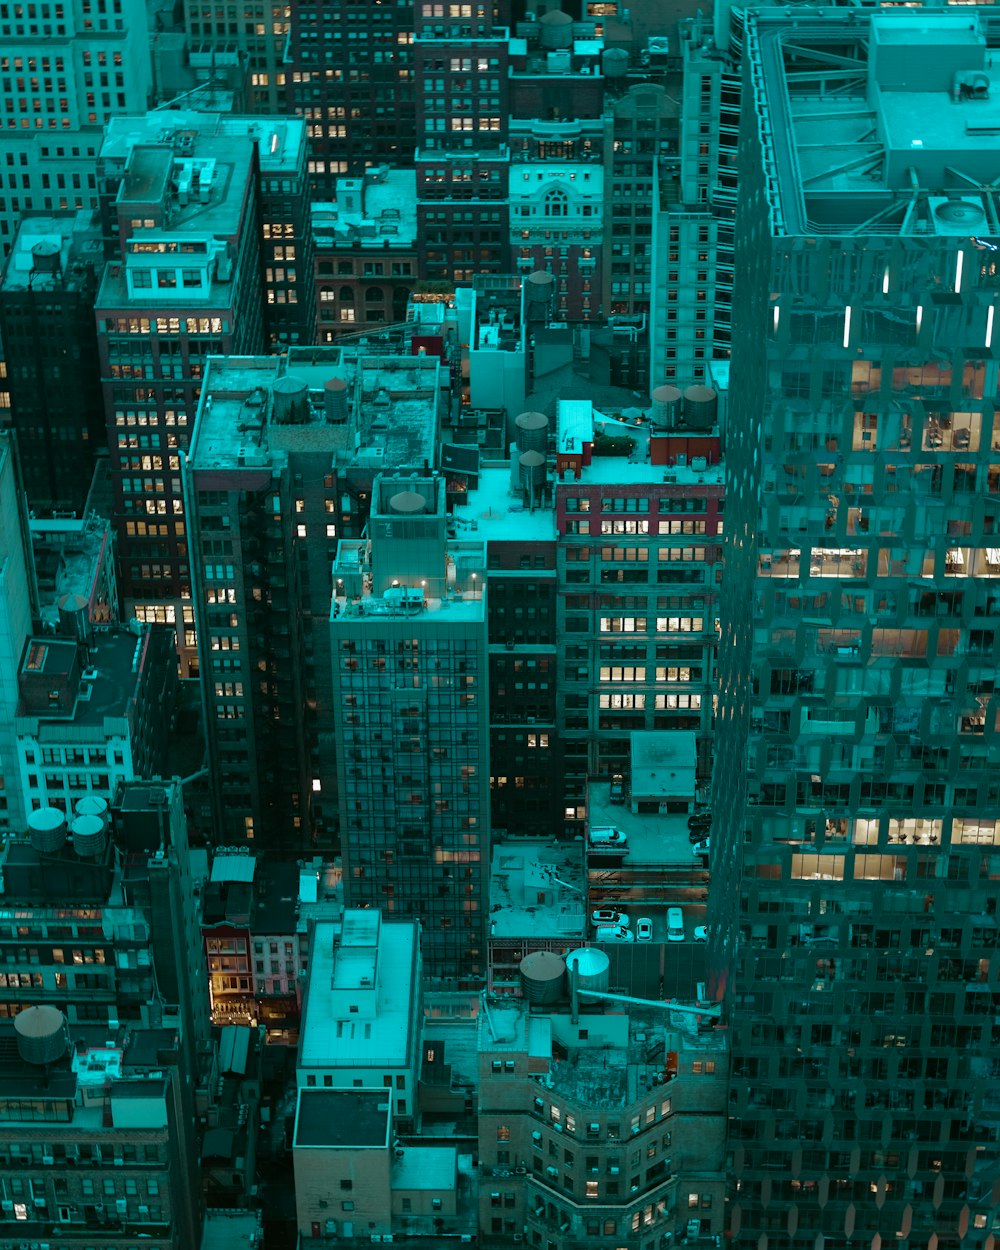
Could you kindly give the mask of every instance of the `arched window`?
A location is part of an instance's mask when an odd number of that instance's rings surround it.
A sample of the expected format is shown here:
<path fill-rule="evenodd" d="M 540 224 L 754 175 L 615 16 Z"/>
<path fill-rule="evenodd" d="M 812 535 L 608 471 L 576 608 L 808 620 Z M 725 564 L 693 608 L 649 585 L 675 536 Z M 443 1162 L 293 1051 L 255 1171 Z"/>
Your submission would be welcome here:
<path fill-rule="evenodd" d="M 545 194 L 544 203 L 544 214 L 548 217 L 564 217 L 568 215 L 568 198 L 565 192 L 558 188 L 552 188 Z"/>
<path fill-rule="evenodd" d="M 384 292 L 383 288 L 376 286 L 368 286 L 365 291 L 365 296 L 368 303 L 380 304 L 384 302 Z"/>
<path fill-rule="evenodd" d="M 339 295 L 339 299 L 341 302 L 352 303 L 354 302 L 354 291 L 352 287 L 348 285 L 345 285 L 340 288 Z"/>

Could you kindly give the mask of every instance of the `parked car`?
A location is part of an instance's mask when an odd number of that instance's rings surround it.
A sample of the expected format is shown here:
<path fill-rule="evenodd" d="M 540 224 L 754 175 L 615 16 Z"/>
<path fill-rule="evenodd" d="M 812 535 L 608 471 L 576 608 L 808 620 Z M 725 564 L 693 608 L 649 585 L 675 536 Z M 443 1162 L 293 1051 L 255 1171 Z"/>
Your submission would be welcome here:
<path fill-rule="evenodd" d="M 591 827 L 588 835 L 591 846 L 623 846 L 627 844 L 627 835 L 621 831 L 611 826 Z"/>
<path fill-rule="evenodd" d="M 679 907 L 670 907 L 667 911 L 667 941 L 684 941 L 685 935 L 683 915 L 683 910 Z"/>
<path fill-rule="evenodd" d="M 697 856 L 708 856 L 710 849 L 710 838 L 706 838 L 692 846 L 692 853 Z"/>
<path fill-rule="evenodd" d="M 601 925 L 596 928 L 595 938 L 596 942 L 606 942 L 611 943 L 616 942 L 629 943 L 635 941 L 635 936 L 630 929 L 622 925 Z"/>
<path fill-rule="evenodd" d="M 600 908 L 592 911 L 592 924 L 599 926 L 617 926 L 628 927 L 630 922 L 628 915 L 612 908 Z"/>
<path fill-rule="evenodd" d="M 635 931 L 636 940 L 640 942 L 647 942 L 652 941 L 653 935 L 653 924 L 651 919 L 647 917 L 641 917 L 637 919 Z"/>
<path fill-rule="evenodd" d="M 693 940 L 697 942 L 707 942 L 708 938 L 708 930 L 707 926 L 696 926 L 693 931 Z"/>
<path fill-rule="evenodd" d="M 689 830 L 693 831 L 701 828 L 710 826 L 711 822 L 711 814 L 706 811 L 701 813 L 695 813 L 689 816 L 687 824 Z"/>

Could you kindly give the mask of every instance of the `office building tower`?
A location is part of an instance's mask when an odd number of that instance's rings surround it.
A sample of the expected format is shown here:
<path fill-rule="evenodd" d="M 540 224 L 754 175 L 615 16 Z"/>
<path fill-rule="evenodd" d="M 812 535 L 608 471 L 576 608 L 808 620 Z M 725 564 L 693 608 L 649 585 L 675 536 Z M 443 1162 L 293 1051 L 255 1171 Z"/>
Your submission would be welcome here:
<path fill-rule="evenodd" d="M 0 829 L 6 835 L 23 827 L 26 811 L 20 780 L 15 720 L 19 697 L 18 672 L 26 640 L 31 632 L 37 599 L 27 522 L 13 436 L 5 430 L 0 437 Z"/>
<path fill-rule="evenodd" d="M 188 109 L 156 109 L 144 115 L 113 118 L 106 127 L 98 164 L 105 244 L 114 258 L 120 250 L 123 223 L 114 206 L 131 151 L 139 144 L 172 144 L 179 158 L 192 157 L 195 163 L 189 180 L 183 167 L 176 168 L 171 183 L 179 201 L 203 196 L 197 161 L 214 158 L 220 145 L 224 154 L 229 142 L 247 138 L 256 150 L 255 176 L 260 224 L 260 242 L 265 298 L 265 339 L 271 344 L 309 344 L 313 341 L 315 316 L 313 305 L 312 250 L 306 159 L 306 128 L 303 122 L 278 116 L 251 117 Z"/>
<path fill-rule="evenodd" d="M 650 389 L 665 383 L 683 385 L 705 379 L 705 361 L 728 359 L 731 351 L 734 256 L 734 226 L 737 192 L 736 153 L 741 93 L 738 38 L 729 41 L 728 20 L 717 17 L 718 42 L 713 42 L 711 26 L 700 17 L 680 23 L 682 69 L 676 151 L 656 161 L 652 190 L 652 228 L 653 276 L 650 288 Z"/>
<path fill-rule="evenodd" d="M 287 86 L 284 56 L 290 28 L 290 5 L 276 0 L 247 0 L 238 11 L 224 8 L 207 0 L 183 0 L 183 27 L 191 47 L 219 57 L 224 63 L 234 52 L 249 70 L 248 94 L 254 111 L 263 114 L 284 112 L 287 104 L 286 91 Z"/>
<path fill-rule="evenodd" d="M 60 133 L 103 124 L 109 117 L 125 109 L 146 104 L 150 80 L 146 10 L 124 13 L 122 4 L 96 3 L 92 0 L 71 0 L 64 4 L 50 7 L 10 6 L 0 16 L 0 37 L 3 41 L 4 74 L 3 100 L 6 130 L 42 129 Z M 25 79 L 30 83 L 30 92 L 25 90 Z"/>
<path fill-rule="evenodd" d="M 410 163 L 416 143 L 415 103 L 416 85 L 413 62 L 414 3 L 372 4 L 362 0 L 292 0 L 285 72 L 288 83 L 288 110 L 307 121 L 310 145 L 309 173 L 316 199 L 333 199 L 336 179 L 343 176 L 361 177 L 367 167 L 385 162 L 397 165 Z"/>
<path fill-rule="evenodd" d="M 606 78 L 607 93 L 604 116 L 604 175 L 612 210 L 602 253 L 603 314 L 617 318 L 635 317 L 637 332 L 647 328 L 652 296 L 654 188 L 657 168 L 674 146 L 676 138 L 676 107 L 669 91 L 661 81 L 647 80 L 636 82 L 614 75 Z M 633 389 L 645 389 L 644 379 L 636 379 Z"/>
<path fill-rule="evenodd" d="M 245 132 L 203 139 L 198 133 L 165 128 L 161 141 L 119 144 L 101 160 L 114 168 L 103 173 L 114 189 L 110 210 L 120 257 L 106 266 L 95 309 L 114 493 L 115 520 L 124 599 L 140 618 L 176 625 L 183 673 L 193 672 L 195 646 L 188 547 L 183 508 L 180 463 L 195 411 L 208 355 L 260 351 L 264 342 L 256 145 Z"/>
<path fill-rule="evenodd" d="M 336 775 L 332 749 L 331 668 L 328 617 L 332 583 L 330 570 L 336 550 L 338 494 L 334 471 L 335 455 L 348 449 L 348 380 L 339 352 L 314 348 L 282 358 L 216 359 L 209 363 L 185 473 L 190 544 L 194 557 L 194 597 L 207 711 L 206 737 L 215 792 L 217 837 L 221 842 L 307 850 L 315 840 L 329 841 L 336 827 Z"/>
<path fill-rule="evenodd" d="M 31 509 L 40 513 L 56 510 L 83 517 L 96 457 L 105 450 L 103 405 L 92 308 L 103 263 L 100 232 L 90 211 L 52 217 L 34 216 L 23 219 L 5 268 L 0 294 L 0 329 L 6 354 L 12 421 L 17 436 L 23 486 Z"/>
<path fill-rule="evenodd" d="M 450 282 L 469 282 L 475 274 L 502 273 L 508 271 L 509 235 L 508 179 L 510 162 L 509 127 L 509 0 L 502 0 L 487 13 L 485 5 L 472 6 L 420 4 L 415 11 L 414 72 L 418 83 L 415 156 L 418 200 L 418 240 L 423 260 L 423 277 Z"/>
<path fill-rule="evenodd" d="M 721 559 L 724 495 L 714 392 L 700 407 L 689 406 L 687 425 L 679 396 L 654 402 L 650 427 L 631 454 L 639 463 L 623 462 L 588 400 L 560 400 L 557 413 L 555 508 L 559 538 L 558 571 L 567 593 L 557 599 L 557 636 L 565 639 L 558 719 L 563 738 L 567 830 L 582 819 L 586 777 L 628 773 L 630 732 L 647 729 L 692 730 L 697 734 L 700 776 L 707 777 L 710 765 L 711 715 L 717 605 L 716 572 Z M 628 427 L 618 427 L 615 434 L 629 439 Z"/>
<path fill-rule="evenodd" d="M 5 1113 L 0 1129 L 0 1237 L 5 1245 L 84 1244 L 108 1249 L 135 1241 L 165 1250 L 181 1250 L 196 1243 L 201 1201 L 197 1181 L 197 1157 L 190 1107 L 175 1031 L 165 1028 L 116 1030 L 109 1039 L 106 1026 L 68 1026 L 61 1012 L 52 1006 L 25 1005 L 13 1021 L 2 1021 L 3 1058 L 0 1064 L 0 1097 Z"/>
<path fill-rule="evenodd" d="M 999 1130 L 995 1059 L 996 893 L 993 886 L 1000 800 L 994 765 L 998 550 L 994 546 L 1000 482 L 995 396 L 996 236 L 993 33 L 980 12 L 836 11 L 809 17 L 759 9 L 747 17 L 736 242 L 745 262 L 738 282 L 727 460 L 729 480 L 714 800 L 711 954 L 715 990 L 731 1014 L 733 1041 L 731 1233 L 734 1245 L 892 1245 L 987 1246 L 995 1234 Z"/>
<path fill-rule="evenodd" d="M 483 545 L 474 539 L 448 541 L 444 477 L 386 472 L 375 478 L 366 540 L 341 540 L 334 570 L 336 585 L 330 625 L 334 652 L 333 688 L 337 722 L 337 762 L 346 903 L 422 919 L 424 959 L 431 976 L 474 981 L 485 973 L 484 930 L 489 851 L 488 682 Z"/>

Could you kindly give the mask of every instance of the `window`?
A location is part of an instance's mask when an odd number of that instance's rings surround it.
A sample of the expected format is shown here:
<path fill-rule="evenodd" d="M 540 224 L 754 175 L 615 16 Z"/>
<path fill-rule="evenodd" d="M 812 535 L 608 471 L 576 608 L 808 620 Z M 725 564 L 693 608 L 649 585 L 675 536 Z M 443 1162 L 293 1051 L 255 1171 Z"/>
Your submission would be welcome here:
<path fill-rule="evenodd" d="M 568 199 L 565 192 L 559 188 L 551 188 L 544 197 L 544 216 L 549 217 L 566 217 L 568 213 Z"/>

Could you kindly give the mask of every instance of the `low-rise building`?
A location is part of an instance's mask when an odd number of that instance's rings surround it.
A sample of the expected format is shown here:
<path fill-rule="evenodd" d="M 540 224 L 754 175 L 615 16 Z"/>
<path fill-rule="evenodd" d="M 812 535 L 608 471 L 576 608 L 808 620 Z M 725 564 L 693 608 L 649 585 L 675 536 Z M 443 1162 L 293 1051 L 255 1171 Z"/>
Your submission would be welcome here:
<path fill-rule="evenodd" d="M 470 1241 L 474 1225 L 470 1197 L 469 1155 L 463 1159 L 454 1145 L 400 1145 L 393 1137 L 391 1106 L 386 1093 L 375 1089 L 335 1089 L 299 1089 L 293 1143 L 297 1223 L 301 1247 L 326 1246 L 355 1238 L 383 1241 L 399 1238 L 448 1237 Z"/>
<path fill-rule="evenodd" d="M 380 1089 L 389 1105 L 396 1135 L 412 1131 L 417 1122 L 417 1081 L 420 1069 L 421 963 L 418 922 L 383 919 L 379 910 L 346 910 L 341 924 L 318 922 L 313 931 L 298 1050 L 297 1083 L 301 1089 Z"/>

